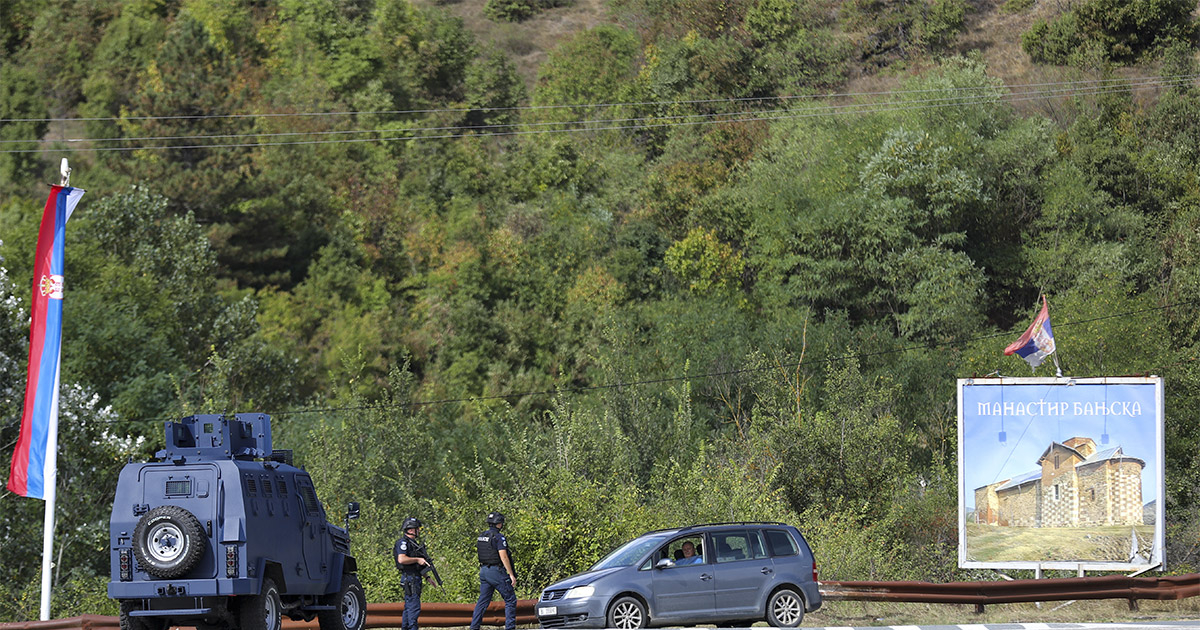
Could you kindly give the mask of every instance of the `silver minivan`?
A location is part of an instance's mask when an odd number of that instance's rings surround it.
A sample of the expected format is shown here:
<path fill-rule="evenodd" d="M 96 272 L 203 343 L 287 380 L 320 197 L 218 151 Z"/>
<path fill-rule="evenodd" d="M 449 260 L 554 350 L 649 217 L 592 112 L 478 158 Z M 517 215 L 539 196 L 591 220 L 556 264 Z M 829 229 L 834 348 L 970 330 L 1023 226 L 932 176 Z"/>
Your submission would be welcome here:
<path fill-rule="evenodd" d="M 806 614 L 821 607 L 816 565 L 810 548 L 797 528 L 776 522 L 743 522 L 700 525 L 648 532 L 614 550 L 588 570 L 545 587 L 535 609 L 543 628 L 639 628 L 652 626 L 711 624 L 744 626 L 763 619 L 775 627 L 798 627 Z"/>

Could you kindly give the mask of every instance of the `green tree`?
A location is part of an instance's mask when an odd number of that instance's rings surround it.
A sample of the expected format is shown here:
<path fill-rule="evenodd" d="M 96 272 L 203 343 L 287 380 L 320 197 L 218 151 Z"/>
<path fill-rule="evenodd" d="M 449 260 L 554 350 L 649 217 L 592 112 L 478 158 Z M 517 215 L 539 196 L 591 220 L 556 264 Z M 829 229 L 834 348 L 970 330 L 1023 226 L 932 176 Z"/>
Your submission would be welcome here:
<path fill-rule="evenodd" d="M 764 409 L 755 413 L 771 414 L 769 422 L 778 426 L 777 443 L 782 445 L 775 481 L 794 510 L 802 512 L 814 506 L 855 511 L 873 515 L 887 514 L 908 471 L 906 439 L 894 410 L 897 392 L 893 383 L 873 381 L 862 374 L 856 361 L 849 360 L 839 366 L 832 366 L 824 387 L 827 399 L 824 408 L 800 417 L 786 409 Z M 891 448 L 880 448 L 881 443 L 896 445 Z"/>
<path fill-rule="evenodd" d="M 701 294 L 707 294 L 711 292 L 725 292 L 738 289 L 744 267 L 744 262 L 740 254 L 728 245 L 719 241 L 714 232 L 697 228 L 690 231 L 684 239 L 675 243 L 666 253 L 664 263 L 691 291 Z"/>
<path fill-rule="evenodd" d="M 0 125 L 0 139 L 8 151 L 35 151 L 43 147 L 39 142 L 45 134 L 49 124 L 44 120 L 49 114 L 41 98 L 37 77 L 26 67 L 3 63 L 0 67 L 0 119 L 16 119 Z M 0 181 L 16 184 L 30 181 L 41 167 L 42 161 L 37 153 L 0 153 Z"/>
<path fill-rule="evenodd" d="M 922 51 L 937 52 L 944 50 L 964 28 L 967 4 L 961 0 L 937 0 L 930 2 L 907 0 L 855 0 L 847 5 L 847 19 L 851 27 L 865 30 L 869 35 L 863 51 L 864 57 L 877 63 L 885 63 L 892 60 L 902 59 L 913 53 Z"/>
<path fill-rule="evenodd" d="M 204 25 L 187 15 L 183 15 L 168 25 L 164 41 L 144 68 L 139 69 L 136 91 L 120 123 L 122 135 L 129 137 L 232 135 L 236 138 L 250 131 L 248 119 L 222 117 L 244 110 L 249 97 L 248 84 L 239 80 L 239 61 L 216 48 L 209 39 Z M 175 145 L 192 148 L 145 149 L 109 159 L 108 165 L 130 181 L 152 181 L 172 202 L 174 209 L 194 212 L 203 221 L 210 222 L 220 218 L 228 203 L 246 193 L 246 181 L 239 168 L 246 161 L 246 149 L 204 148 L 208 141 L 190 140 Z M 162 146 L 158 143 L 134 141 L 134 146 Z"/>
<path fill-rule="evenodd" d="M 606 109 L 590 107 L 589 104 L 612 102 L 614 94 L 619 94 L 621 87 L 635 72 L 634 61 L 638 51 L 638 37 L 632 32 L 613 25 L 602 25 L 581 33 L 561 44 L 553 50 L 544 64 L 539 67 L 537 83 L 533 96 L 533 104 L 540 106 L 568 106 L 563 108 L 548 110 L 539 116 L 544 119 L 561 121 L 589 119 L 602 112 L 604 118 L 611 114 Z"/>
<path fill-rule="evenodd" d="M 1133 63 L 1145 56 L 1154 54 L 1174 43 L 1194 44 L 1199 30 L 1191 15 L 1195 7 L 1187 0 L 1136 0 L 1128 2 L 1109 0 L 1089 0 L 1080 4 L 1051 20 L 1039 19 L 1022 37 L 1022 46 L 1035 62 L 1063 64 L 1077 58 L 1076 51 L 1082 47 L 1096 47 L 1108 60 L 1124 64 Z"/>
<path fill-rule="evenodd" d="M 470 110 L 466 116 L 466 123 L 473 126 L 510 125 L 517 119 L 516 109 L 526 98 L 525 87 L 512 62 L 499 50 L 490 50 L 474 61 L 468 69 L 464 78 L 465 88 L 465 102 Z"/>
<path fill-rule="evenodd" d="M 558 7 L 572 5 L 574 0 L 487 0 L 484 6 L 484 13 L 492 19 L 502 21 L 522 21 L 530 18 L 545 10 Z"/>

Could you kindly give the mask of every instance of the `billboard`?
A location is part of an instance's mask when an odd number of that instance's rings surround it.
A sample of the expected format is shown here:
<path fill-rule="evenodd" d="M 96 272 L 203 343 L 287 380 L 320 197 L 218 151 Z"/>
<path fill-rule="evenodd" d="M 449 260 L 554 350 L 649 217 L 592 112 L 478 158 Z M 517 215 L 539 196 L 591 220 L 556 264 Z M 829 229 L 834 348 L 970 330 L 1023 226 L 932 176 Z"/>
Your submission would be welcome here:
<path fill-rule="evenodd" d="M 1000 378 L 958 379 L 959 567 L 986 568 L 1129 570 L 1143 569 L 1163 564 L 1163 525 L 1163 396 L 1161 377 L 1045 378 Z"/>

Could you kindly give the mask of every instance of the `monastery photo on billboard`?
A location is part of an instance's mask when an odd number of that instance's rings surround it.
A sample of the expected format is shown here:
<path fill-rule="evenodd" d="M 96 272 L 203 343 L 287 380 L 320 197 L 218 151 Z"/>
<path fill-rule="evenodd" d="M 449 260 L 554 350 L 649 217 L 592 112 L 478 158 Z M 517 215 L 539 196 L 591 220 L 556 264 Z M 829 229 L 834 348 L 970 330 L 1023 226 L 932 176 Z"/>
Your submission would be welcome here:
<path fill-rule="evenodd" d="M 1153 510 L 1148 519 L 1142 500 L 1142 472 L 1146 464 L 1144 460 L 1124 453 L 1121 446 L 1099 450 L 1095 440 L 1089 437 L 1074 437 L 1061 443 L 1052 442 L 1034 464 L 1038 468 L 975 489 L 974 521 L 981 524 L 1023 527 L 1079 527 L 1117 525 L 1139 525 L 1153 523 Z"/>

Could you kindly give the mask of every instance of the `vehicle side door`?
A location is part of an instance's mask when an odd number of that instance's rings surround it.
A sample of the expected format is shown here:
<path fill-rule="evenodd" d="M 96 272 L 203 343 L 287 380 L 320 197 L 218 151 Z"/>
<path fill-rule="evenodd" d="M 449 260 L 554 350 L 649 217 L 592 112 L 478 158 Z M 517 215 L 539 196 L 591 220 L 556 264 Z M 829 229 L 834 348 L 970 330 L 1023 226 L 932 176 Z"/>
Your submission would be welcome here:
<path fill-rule="evenodd" d="M 707 542 L 703 534 L 693 534 L 673 539 L 658 549 L 650 558 L 648 566 L 652 574 L 653 609 L 652 614 L 655 619 L 688 620 L 703 620 L 711 618 L 714 610 L 714 579 L 712 567 L 706 560 L 705 550 Z M 682 556 L 681 547 L 690 542 L 697 551 L 699 559 L 693 564 L 681 564 L 676 559 L 677 555 Z"/>
<path fill-rule="evenodd" d="M 307 475 L 297 474 L 294 478 L 303 514 L 301 538 L 305 571 L 296 577 L 300 579 L 307 578 L 308 587 L 300 592 L 323 592 L 323 587 L 328 581 L 329 536 L 327 530 L 327 524 L 323 508 L 318 500 L 311 480 Z M 299 589 L 288 589 L 295 591 Z"/>
<path fill-rule="evenodd" d="M 736 618 L 740 616 L 758 616 L 764 609 L 763 597 L 774 580 L 774 569 L 772 561 L 767 553 L 760 529 L 736 529 L 719 531 L 712 534 L 714 553 L 715 582 L 714 586 L 715 608 L 716 615 L 721 618 Z"/>
<path fill-rule="evenodd" d="M 791 532 L 785 527 L 765 527 L 763 532 L 774 564 L 776 580 L 799 586 L 807 606 L 812 606 L 814 602 L 819 606 L 820 600 L 819 587 L 814 578 L 814 561 L 810 550 L 799 532 Z"/>

